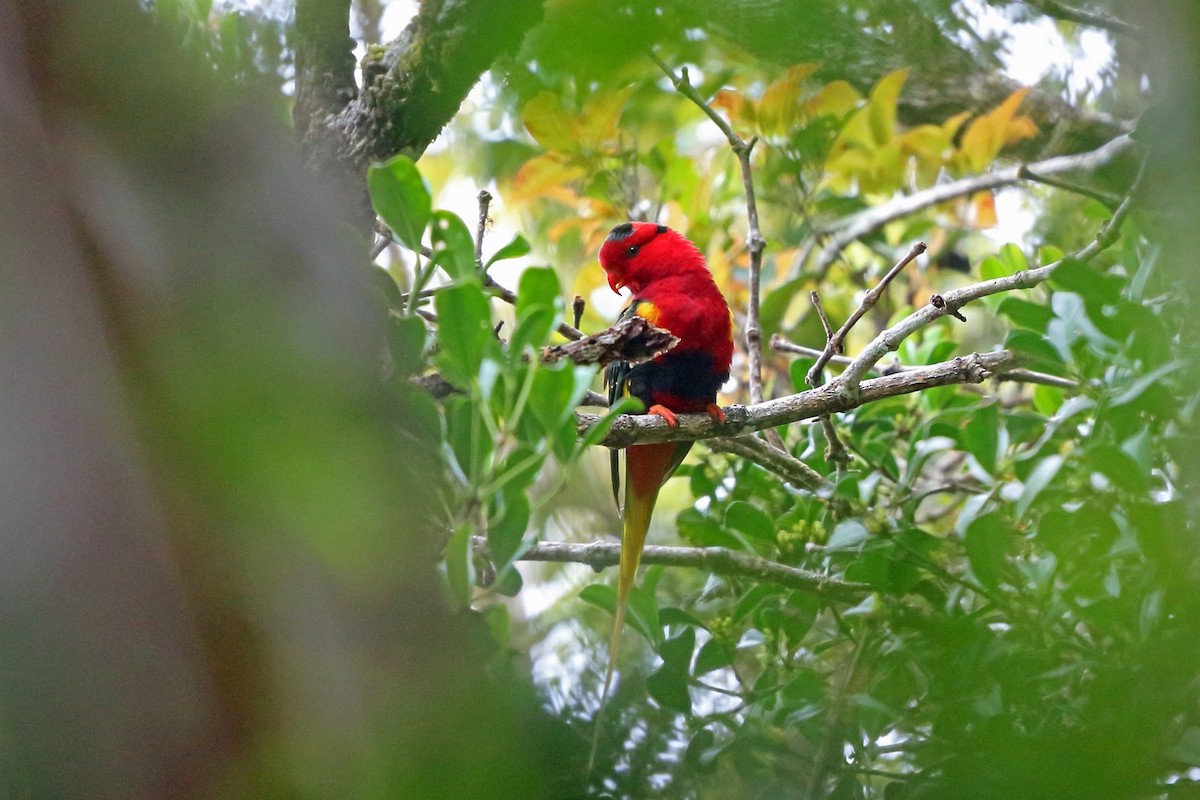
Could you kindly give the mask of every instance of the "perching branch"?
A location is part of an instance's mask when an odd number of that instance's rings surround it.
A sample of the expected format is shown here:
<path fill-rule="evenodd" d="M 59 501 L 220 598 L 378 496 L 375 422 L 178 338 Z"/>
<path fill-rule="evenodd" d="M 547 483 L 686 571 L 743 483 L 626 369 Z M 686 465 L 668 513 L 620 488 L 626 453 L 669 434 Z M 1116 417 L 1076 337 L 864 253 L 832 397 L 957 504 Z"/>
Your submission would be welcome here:
<path fill-rule="evenodd" d="M 780 585 L 832 600 L 855 601 L 870 593 L 871 589 L 867 584 L 841 581 L 823 575 L 721 547 L 679 547 L 650 545 L 643 548 L 641 564 L 689 567 L 720 575 L 741 577 Z M 559 542 L 540 542 L 530 548 L 517 560 L 563 563 L 583 563 L 597 571 L 618 564 L 620 555 L 620 542 L 578 544 Z M 477 548 L 486 548 L 486 540 L 482 537 L 475 537 L 472 544 Z"/>
<path fill-rule="evenodd" d="M 1078 390 L 1080 383 L 1072 379 L 1041 372 L 1018 368 L 1010 371 L 996 374 L 993 380 L 1045 385 L 1066 390 Z M 817 359 L 823 351 L 816 348 L 807 347 L 789 342 L 779 334 L 774 334 L 769 345 L 776 352 L 785 353 Z M 881 374 L 893 374 L 897 372 L 920 369 L 920 367 L 895 363 L 884 369 Z M 852 363 L 854 359 L 844 356 L 833 356 L 828 362 L 844 367 Z M 872 373 L 879 372 L 877 366 L 872 368 Z"/>
<path fill-rule="evenodd" d="M 678 414 L 678 427 L 672 428 L 658 415 L 623 415 L 616 418 L 608 435 L 600 444 L 613 448 L 639 444 L 672 441 L 691 441 L 722 436 L 735 436 L 852 409 L 880 399 L 920 391 L 938 386 L 966 383 L 979 383 L 996 373 L 1011 370 L 1020 362 L 1019 357 L 1010 351 L 1003 350 L 986 353 L 976 353 L 905 372 L 863 381 L 857 393 L 840 391 L 836 381 L 821 387 L 750 406 L 733 405 L 726 408 L 726 423 L 716 423 L 706 414 Z M 577 422 L 581 434 L 600 419 L 597 415 L 577 413 Z"/>
<path fill-rule="evenodd" d="M 841 219 L 822 232 L 830 235 L 828 243 L 822 248 L 809 272 L 818 276 L 823 275 L 847 245 L 882 228 L 889 223 L 944 202 L 981 191 L 1014 184 L 1021 180 L 1024 170 L 1032 170 L 1041 178 L 1077 170 L 1093 171 L 1110 163 L 1136 146 L 1130 136 L 1122 134 L 1093 151 L 1075 155 L 1055 157 L 1030 164 L 1010 167 L 932 187 L 865 210 Z M 805 265 L 798 259 L 792 264 L 792 272 L 798 274 Z"/>

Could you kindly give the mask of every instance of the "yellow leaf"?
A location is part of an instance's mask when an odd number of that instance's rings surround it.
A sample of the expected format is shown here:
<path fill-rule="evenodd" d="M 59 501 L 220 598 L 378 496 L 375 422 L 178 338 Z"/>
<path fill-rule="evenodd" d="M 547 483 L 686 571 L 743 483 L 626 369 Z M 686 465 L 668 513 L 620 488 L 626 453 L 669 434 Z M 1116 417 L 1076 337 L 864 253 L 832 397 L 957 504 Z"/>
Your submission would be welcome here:
<path fill-rule="evenodd" d="M 923 158 L 928 157 L 942 158 L 952 146 L 952 142 L 941 126 L 933 125 L 921 125 L 907 131 L 900 136 L 900 144 L 904 153 Z"/>
<path fill-rule="evenodd" d="M 1006 128 L 1004 146 L 1008 146 L 1028 138 L 1035 136 L 1038 132 L 1038 128 L 1036 122 L 1030 117 L 1026 115 L 1022 115 L 1011 120 Z"/>
<path fill-rule="evenodd" d="M 761 133 L 775 135 L 787 132 L 794 126 L 796 121 L 802 84 L 816 71 L 819 65 L 810 62 L 791 66 L 782 76 L 767 87 L 758 105 Z"/>
<path fill-rule="evenodd" d="M 1036 134 L 1036 124 L 1027 116 L 1015 117 L 1016 110 L 1028 92 L 1029 87 L 1022 87 L 1014 92 L 994 109 L 972 121 L 964 136 L 961 148 L 971 169 L 977 172 L 987 168 L 1006 145 Z"/>
<path fill-rule="evenodd" d="M 977 118 L 970 123 L 963 137 L 960 149 L 966 158 L 968 168 L 974 172 L 981 172 L 986 169 L 993 159 L 998 149 L 993 150 L 993 142 L 997 140 L 994 122 L 990 116 L 985 115 Z"/>
<path fill-rule="evenodd" d="M 757 120 L 757 110 L 754 103 L 739 92 L 726 89 L 722 89 L 716 93 L 711 102 L 712 107 L 724 109 L 731 121 L 754 126 Z"/>
<path fill-rule="evenodd" d="M 971 202 L 974 215 L 975 225 L 980 228 L 986 228 L 995 227 L 998 223 L 994 193 L 990 191 L 981 191 L 972 196 Z"/>
<path fill-rule="evenodd" d="M 902 153 L 916 161 L 917 184 L 922 187 L 932 185 L 947 160 L 953 153 L 953 145 L 942 126 L 934 125 L 921 125 L 902 134 L 899 141 Z"/>
<path fill-rule="evenodd" d="M 883 145 L 892 139 L 895 134 L 895 126 L 897 103 L 899 95 L 908 75 L 907 69 L 900 69 L 888 74 L 879 80 L 870 93 L 870 128 L 876 144 Z"/>
<path fill-rule="evenodd" d="M 964 122 L 972 116 L 971 111 L 964 111 L 954 116 L 942 123 L 941 127 L 948 141 L 952 142 Z"/>
<path fill-rule="evenodd" d="M 510 202 L 521 202 L 538 197 L 554 195 L 553 191 L 568 183 L 584 176 L 587 172 L 582 167 L 571 165 L 564 156 L 554 153 L 547 153 L 535 157 L 524 163 L 512 180 L 512 190 L 509 198 Z"/>
<path fill-rule="evenodd" d="M 1021 87 L 1015 91 L 998 106 L 987 114 L 1000 124 L 1001 128 L 1006 127 L 1009 121 L 1014 117 L 1016 110 L 1029 91 L 1029 87 Z"/>
<path fill-rule="evenodd" d="M 840 118 L 856 108 L 863 99 L 861 95 L 851 84 L 843 80 L 835 80 L 825 85 L 803 104 L 802 110 L 804 117 L 810 119 L 830 115 Z"/>
<path fill-rule="evenodd" d="M 598 150 L 602 144 L 615 138 L 620 118 L 636 86 L 632 85 L 618 91 L 604 91 L 598 92 L 588 99 L 583 108 L 577 127 L 577 137 L 582 150 Z"/>
<path fill-rule="evenodd" d="M 548 149 L 563 152 L 574 152 L 578 151 L 575 122 L 562 108 L 557 97 L 549 92 L 541 92 L 526 104 L 522 110 L 522 121 L 529 132 L 539 144 Z"/>

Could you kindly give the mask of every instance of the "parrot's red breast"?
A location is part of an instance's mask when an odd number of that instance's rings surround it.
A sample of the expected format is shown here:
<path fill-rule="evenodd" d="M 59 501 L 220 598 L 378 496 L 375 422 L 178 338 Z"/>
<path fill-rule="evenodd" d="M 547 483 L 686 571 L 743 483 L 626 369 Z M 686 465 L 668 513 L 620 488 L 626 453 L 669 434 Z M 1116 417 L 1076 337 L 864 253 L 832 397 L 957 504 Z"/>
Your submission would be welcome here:
<path fill-rule="evenodd" d="M 613 228 L 601 248 L 599 258 L 612 290 L 630 289 L 633 298 L 621 317 L 637 314 L 680 339 L 676 346 L 652 360 L 633 367 L 625 362 L 610 365 L 606 372 L 610 403 L 626 393 L 641 400 L 649 413 L 659 414 L 674 426 L 676 413 L 706 412 L 722 422 L 725 416 L 715 404 L 718 391 L 729 377 L 733 348 L 731 315 L 725 300 L 716 285 L 701 253 L 691 242 L 667 226 L 627 221 Z M 624 521 L 614 626 L 592 753 L 594 759 L 599 730 L 599 721 L 613 676 L 626 609 L 653 510 L 661 486 L 678 467 L 691 447 L 691 442 L 636 445 L 627 448 L 623 508 Z M 612 451 L 613 491 L 620 503 L 618 451 Z"/>

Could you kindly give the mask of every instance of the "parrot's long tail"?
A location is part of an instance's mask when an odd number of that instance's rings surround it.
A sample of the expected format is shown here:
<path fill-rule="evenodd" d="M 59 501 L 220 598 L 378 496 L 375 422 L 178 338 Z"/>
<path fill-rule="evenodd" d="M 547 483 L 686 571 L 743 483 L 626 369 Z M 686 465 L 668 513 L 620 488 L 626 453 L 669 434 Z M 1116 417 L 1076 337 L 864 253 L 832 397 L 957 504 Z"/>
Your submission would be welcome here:
<path fill-rule="evenodd" d="M 690 443 L 678 444 L 664 443 L 631 447 L 627 450 L 624 522 L 614 623 L 600 705 L 593 722 L 594 730 L 588 765 L 588 774 L 592 771 L 597 751 L 602 722 L 617 661 L 628 601 L 633 587 L 654 506 L 661 486 L 679 464 L 690 447 Z"/>

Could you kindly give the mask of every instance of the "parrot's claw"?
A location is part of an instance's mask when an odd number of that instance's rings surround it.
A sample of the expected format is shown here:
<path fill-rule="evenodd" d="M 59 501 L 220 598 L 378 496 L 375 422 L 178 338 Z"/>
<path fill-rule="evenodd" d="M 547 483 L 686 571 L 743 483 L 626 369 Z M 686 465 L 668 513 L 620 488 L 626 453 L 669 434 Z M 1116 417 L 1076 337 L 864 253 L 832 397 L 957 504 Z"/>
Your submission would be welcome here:
<path fill-rule="evenodd" d="M 706 411 L 715 424 L 719 425 L 726 423 L 726 416 L 722 408 L 714 403 L 711 403 L 706 406 Z"/>
<path fill-rule="evenodd" d="M 649 407 L 646 412 L 649 415 L 656 415 L 662 417 L 670 428 L 674 428 L 678 427 L 678 419 L 674 412 L 662 405 L 656 404 Z"/>

